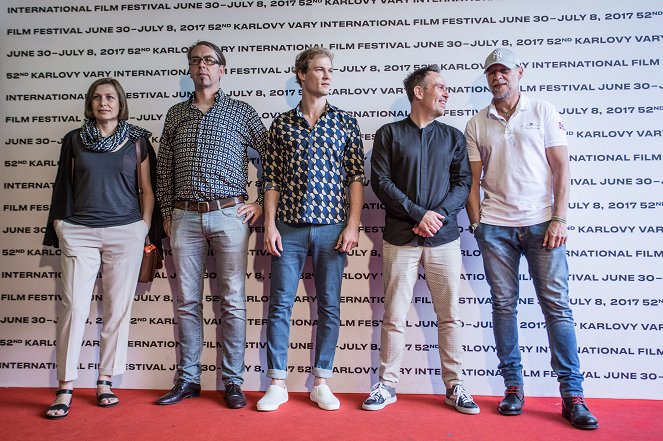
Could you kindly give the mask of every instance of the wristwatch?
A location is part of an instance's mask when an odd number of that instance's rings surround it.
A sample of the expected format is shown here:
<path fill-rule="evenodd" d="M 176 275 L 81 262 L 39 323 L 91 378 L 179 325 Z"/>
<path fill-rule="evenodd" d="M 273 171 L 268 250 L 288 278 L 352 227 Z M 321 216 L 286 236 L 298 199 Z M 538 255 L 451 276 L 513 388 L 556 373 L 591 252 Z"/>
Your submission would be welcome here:
<path fill-rule="evenodd" d="M 474 222 L 476 223 L 472 223 L 469 227 L 468 230 L 471 234 L 475 234 L 476 229 L 478 228 L 479 224 L 478 222 Z"/>

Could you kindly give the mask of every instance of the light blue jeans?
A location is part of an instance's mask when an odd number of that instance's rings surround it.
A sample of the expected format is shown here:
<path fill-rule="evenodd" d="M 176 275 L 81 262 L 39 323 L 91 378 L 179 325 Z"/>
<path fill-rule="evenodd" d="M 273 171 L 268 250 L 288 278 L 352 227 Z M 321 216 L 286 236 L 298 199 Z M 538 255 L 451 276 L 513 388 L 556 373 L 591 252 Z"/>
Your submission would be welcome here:
<path fill-rule="evenodd" d="M 232 383 L 243 384 L 244 358 L 246 339 L 246 308 L 245 287 L 249 230 L 248 225 L 242 223 L 243 217 L 237 217 L 237 206 L 205 213 L 175 209 L 172 216 L 171 238 L 170 242 L 179 291 L 176 303 L 180 350 L 178 373 L 179 379 L 200 384 L 201 366 L 201 357 L 204 339 L 203 306 L 202 299 L 205 264 L 209 247 L 214 252 L 217 294 L 220 300 L 220 317 L 222 340 L 222 360 L 221 373 L 224 384 Z"/>
<path fill-rule="evenodd" d="M 482 223 L 477 229 L 475 236 L 482 255 L 486 276 L 490 287 L 493 309 L 493 329 L 499 362 L 498 366 L 504 379 L 505 386 L 523 386 L 521 357 L 518 340 L 517 304 L 519 296 L 519 267 L 521 254 L 525 256 L 538 300 L 544 316 L 551 354 L 551 366 L 557 374 L 562 397 L 583 396 L 582 382 L 583 377 L 580 371 L 573 317 L 569 304 L 568 285 L 568 268 L 565 245 L 552 250 L 541 247 L 549 222 L 523 227 L 501 227 Z"/>
<path fill-rule="evenodd" d="M 283 249 L 280 257 L 272 256 L 271 287 L 267 329 L 267 343 L 268 377 L 275 379 L 285 379 L 287 375 L 287 359 L 289 343 L 290 319 L 302 271 L 310 249 L 312 257 L 318 316 L 316 336 L 314 365 L 311 372 L 317 377 L 326 378 L 332 377 L 334 356 L 340 328 L 340 293 L 346 254 L 335 250 L 338 239 L 344 228 L 345 224 L 319 225 L 304 224 L 296 225 L 277 222 L 277 228 L 281 234 Z"/>

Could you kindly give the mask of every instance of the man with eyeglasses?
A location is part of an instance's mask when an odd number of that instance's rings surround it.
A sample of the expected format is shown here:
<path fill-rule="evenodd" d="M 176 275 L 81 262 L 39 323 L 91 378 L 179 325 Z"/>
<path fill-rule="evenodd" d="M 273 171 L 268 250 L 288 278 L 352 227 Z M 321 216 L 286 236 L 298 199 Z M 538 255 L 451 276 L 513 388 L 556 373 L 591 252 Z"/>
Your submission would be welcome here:
<path fill-rule="evenodd" d="M 221 374 L 225 387 L 225 402 L 230 409 L 243 408 L 247 401 L 242 391 L 246 330 L 245 281 L 249 228 L 262 214 L 262 191 L 256 202 L 247 203 L 248 148 L 254 148 L 263 159 L 267 141 L 267 132 L 257 112 L 247 103 L 229 98 L 220 88 L 219 82 L 225 71 L 226 58 L 215 44 L 199 40 L 186 52 L 195 91 L 189 99 L 170 108 L 165 121 L 157 162 L 157 195 L 164 217 L 164 228 L 169 237 L 178 288 L 176 298 L 180 359 L 177 367 L 178 379 L 173 389 L 158 399 L 157 404 L 173 404 L 200 394 L 201 358 L 204 339 L 202 294 L 206 260 L 210 246 L 214 254 L 216 278 L 212 286 L 219 299 L 222 346 Z"/>
<path fill-rule="evenodd" d="M 560 117 L 552 104 L 526 96 L 520 92 L 519 82 L 523 75 L 522 63 L 510 49 L 497 48 L 487 56 L 483 70 L 493 97 L 491 104 L 475 115 L 467 124 L 465 132 L 472 175 L 472 187 L 467 204 L 470 232 L 474 234 L 481 252 L 485 271 L 491 294 L 493 329 L 500 369 L 506 389 L 498 408 L 500 415 L 521 415 L 524 403 L 523 377 L 518 335 L 517 309 L 519 293 L 519 270 L 521 254 L 525 256 L 538 300 L 544 315 L 551 354 L 551 365 L 557 375 L 562 401 L 562 414 L 573 426 L 583 429 L 597 429 L 599 423 L 589 410 L 584 399 L 573 316 L 569 304 L 566 246 L 567 237 L 566 220 L 570 186 L 569 163 L 566 132 Z M 480 199 L 480 186 L 484 192 L 484 199 Z"/>

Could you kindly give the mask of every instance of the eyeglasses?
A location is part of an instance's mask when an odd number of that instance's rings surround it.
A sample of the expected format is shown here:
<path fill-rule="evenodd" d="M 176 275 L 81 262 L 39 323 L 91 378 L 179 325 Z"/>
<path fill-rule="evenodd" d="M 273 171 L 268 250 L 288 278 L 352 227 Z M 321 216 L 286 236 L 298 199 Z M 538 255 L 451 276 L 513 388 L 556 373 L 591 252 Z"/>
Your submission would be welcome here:
<path fill-rule="evenodd" d="M 207 56 L 202 58 L 198 57 L 192 57 L 189 61 L 189 65 L 192 66 L 197 66 L 201 64 L 201 62 L 209 66 L 217 64 L 221 65 L 221 62 L 215 58 L 211 56 Z"/>

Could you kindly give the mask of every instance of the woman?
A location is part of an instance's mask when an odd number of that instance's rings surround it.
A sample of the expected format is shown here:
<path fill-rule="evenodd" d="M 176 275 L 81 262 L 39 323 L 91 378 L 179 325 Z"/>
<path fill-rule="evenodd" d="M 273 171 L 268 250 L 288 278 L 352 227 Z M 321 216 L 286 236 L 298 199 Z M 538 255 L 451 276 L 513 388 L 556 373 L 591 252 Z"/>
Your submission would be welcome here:
<path fill-rule="evenodd" d="M 130 314 L 143 252 L 144 240 L 150 226 L 162 223 L 157 212 L 153 217 L 154 199 L 152 179 L 156 162 L 154 151 L 149 141 L 150 133 L 139 127 L 127 123 L 128 111 L 125 91 L 115 79 L 106 78 L 95 81 L 89 88 L 85 102 L 85 121 L 82 127 L 68 133 L 63 139 L 58 168 L 43 245 L 61 247 L 61 260 L 63 289 L 58 308 L 56 357 L 59 386 L 54 403 L 47 409 L 46 418 L 57 419 L 67 417 L 72 400 L 74 381 L 77 377 L 77 367 L 92 295 L 100 265 L 103 284 L 103 322 L 100 339 L 100 359 L 97 386 L 97 404 L 102 407 L 118 405 L 119 399 L 112 391 L 111 377 L 125 371 Z M 141 213 L 137 183 L 137 165 L 136 142 L 140 145 L 141 186 L 144 190 Z M 150 232 L 154 243 L 160 246 L 160 233 L 153 227 Z"/>

